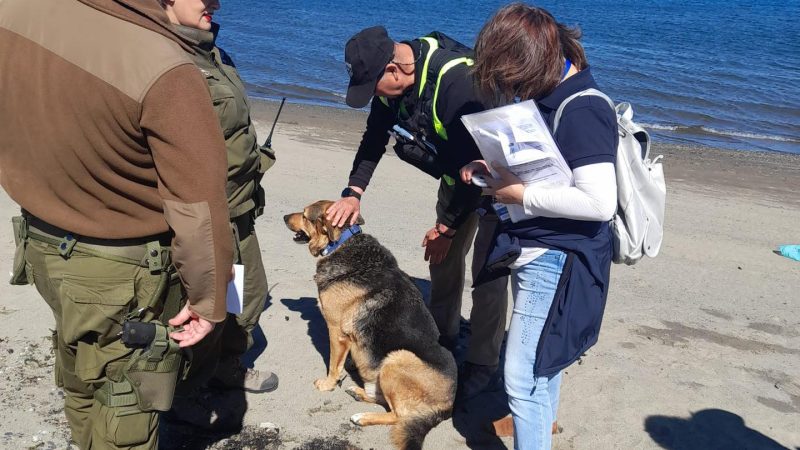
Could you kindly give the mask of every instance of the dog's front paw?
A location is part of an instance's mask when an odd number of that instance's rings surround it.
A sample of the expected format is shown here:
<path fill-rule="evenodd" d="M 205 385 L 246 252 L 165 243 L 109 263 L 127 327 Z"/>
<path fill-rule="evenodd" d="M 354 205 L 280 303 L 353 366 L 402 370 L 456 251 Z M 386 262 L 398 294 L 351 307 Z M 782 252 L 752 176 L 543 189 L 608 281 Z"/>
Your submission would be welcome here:
<path fill-rule="evenodd" d="M 337 380 L 332 380 L 328 378 L 322 378 L 315 380 L 314 385 L 317 390 L 324 391 L 333 391 L 338 384 Z"/>
<path fill-rule="evenodd" d="M 365 413 L 359 413 L 352 415 L 350 418 L 351 422 L 362 427 L 361 420 Z"/>

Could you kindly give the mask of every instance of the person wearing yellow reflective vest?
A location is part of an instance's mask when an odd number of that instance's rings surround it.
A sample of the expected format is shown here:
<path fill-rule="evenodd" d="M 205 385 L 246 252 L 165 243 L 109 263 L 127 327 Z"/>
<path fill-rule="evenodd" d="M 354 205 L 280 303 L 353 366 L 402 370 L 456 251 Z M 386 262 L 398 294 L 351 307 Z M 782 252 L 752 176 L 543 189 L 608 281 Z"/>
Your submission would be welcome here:
<path fill-rule="evenodd" d="M 361 108 L 372 102 L 366 128 L 341 199 L 328 208 L 327 216 L 338 226 L 352 226 L 358 218 L 361 198 L 384 152 L 391 133 L 395 138 L 394 150 L 398 157 L 440 180 L 435 224 L 424 236 L 425 260 L 430 262 L 431 288 L 430 310 L 440 331 L 440 343 L 455 352 L 460 326 L 461 298 L 465 281 L 466 255 L 475 240 L 473 260 L 481 264 L 488 249 L 497 220 L 496 215 L 481 207 L 481 192 L 479 188 L 462 183 L 458 176 L 460 164 L 481 153 L 460 120 L 461 116 L 484 110 L 484 105 L 474 87 L 470 68 L 473 64 L 471 49 L 438 32 L 410 41 L 394 42 L 383 26 L 364 29 L 346 43 L 345 60 L 350 77 L 346 101 L 350 107 Z M 459 381 L 459 399 L 463 400 L 480 392 L 486 387 L 497 368 L 505 327 L 507 300 L 507 278 L 485 284 L 473 291 L 473 307 L 470 317 L 472 336 Z"/>

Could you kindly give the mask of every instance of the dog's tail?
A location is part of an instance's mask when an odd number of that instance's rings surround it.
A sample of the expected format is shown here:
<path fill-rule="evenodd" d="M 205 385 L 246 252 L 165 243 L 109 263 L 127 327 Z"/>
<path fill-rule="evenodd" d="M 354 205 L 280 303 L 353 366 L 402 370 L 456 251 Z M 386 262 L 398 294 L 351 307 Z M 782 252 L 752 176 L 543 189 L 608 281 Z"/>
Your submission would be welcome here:
<path fill-rule="evenodd" d="M 422 450 L 422 445 L 427 434 L 442 421 L 448 419 L 451 415 L 451 410 L 445 411 L 430 411 L 411 416 L 400 417 L 391 432 L 392 443 L 400 450 Z"/>

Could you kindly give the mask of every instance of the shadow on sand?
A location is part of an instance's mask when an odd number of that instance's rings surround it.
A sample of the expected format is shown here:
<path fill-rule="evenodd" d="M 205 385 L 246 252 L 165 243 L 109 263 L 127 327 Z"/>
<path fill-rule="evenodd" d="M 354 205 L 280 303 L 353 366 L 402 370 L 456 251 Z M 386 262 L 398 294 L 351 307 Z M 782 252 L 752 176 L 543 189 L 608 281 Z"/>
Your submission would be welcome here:
<path fill-rule="evenodd" d="M 318 306 L 318 302 L 316 298 L 306 297 L 302 297 L 297 299 L 280 299 L 281 303 L 285 305 L 290 311 L 299 312 L 301 319 L 306 321 L 308 328 L 307 334 L 311 339 L 312 344 L 323 359 L 327 369 L 329 361 L 330 347 L 326 322 Z"/>
<path fill-rule="evenodd" d="M 649 416 L 644 423 L 645 429 L 651 437 L 660 447 L 670 450 L 732 450 L 737 449 L 760 450 L 790 450 L 772 439 L 757 431 L 747 427 L 742 417 L 728 411 L 717 409 L 706 409 L 694 413 L 688 418 L 664 416 Z"/>

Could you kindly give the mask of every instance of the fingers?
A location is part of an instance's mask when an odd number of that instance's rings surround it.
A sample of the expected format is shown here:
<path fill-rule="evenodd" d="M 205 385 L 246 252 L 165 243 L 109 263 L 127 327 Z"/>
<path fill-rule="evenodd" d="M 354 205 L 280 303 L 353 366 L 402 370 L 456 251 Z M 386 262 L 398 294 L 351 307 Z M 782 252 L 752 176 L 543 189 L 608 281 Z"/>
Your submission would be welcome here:
<path fill-rule="evenodd" d="M 326 217 L 330 220 L 334 217 L 339 208 L 342 201 L 343 200 L 339 200 L 335 202 L 326 210 Z"/>
<path fill-rule="evenodd" d="M 335 225 L 341 219 L 342 211 L 343 204 L 341 199 L 329 207 L 326 212 L 326 216 L 331 223 Z"/>
<path fill-rule="evenodd" d="M 185 325 L 182 331 L 171 333 L 169 337 L 178 342 L 181 348 L 188 347 L 197 344 L 211 332 L 214 328 L 215 324 L 199 317 Z"/>
<path fill-rule="evenodd" d="M 473 170 L 470 166 L 472 165 L 470 164 L 469 164 L 465 166 L 460 170 L 461 181 L 465 183 L 466 184 L 471 184 L 471 180 L 473 172 Z"/>
<path fill-rule="evenodd" d="M 466 184 L 471 184 L 471 179 L 473 175 L 478 174 L 482 174 L 489 175 L 488 167 L 484 160 L 476 160 L 469 163 L 463 167 L 460 171 L 460 176 L 462 181 Z"/>
<path fill-rule="evenodd" d="M 356 224 L 358 220 L 359 212 L 360 214 L 360 209 L 357 209 L 352 212 L 350 216 L 349 226 L 352 226 Z"/>
<path fill-rule="evenodd" d="M 340 219 L 336 222 L 336 226 L 340 228 L 344 227 L 349 221 L 348 219 L 352 220 L 351 226 L 353 222 L 354 223 L 357 216 L 354 213 L 354 209 L 349 207 L 342 212 Z"/>
<path fill-rule="evenodd" d="M 170 333 L 170 338 L 178 342 L 180 347 L 186 347 L 194 345 L 199 342 L 214 329 L 215 325 L 214 323 L 200 317 L 190 310 L 188 303 L 177 315 L 168 321 L 169 325 L 175 327 L 184 326 L 181 331 Z"/>
<path fill-rule="evenodd" d="M 326 215 L 333 225 L 339 227 L 343 224 L 346 218 L 347 210 L 349 209 L 345 199 L 341 199 L 336 202 L 326 211 Z"/>
<path fill-rule="evenodd" d="M 357 222 L 359 213 L 360 213 L 359 200 L 350 197 L 338 201 L 335 203 L 327 210 L 326 215 L 333 225 L 340 228 L 349 222 L 350 226 L 354 225 Z"/>
<path fill-rule="evenodd" d="M 191 317 L 191 312 L 187 304 L 177 315 L 168 321 L 169 325 L 174 327 L 178 327 L 182 325 L 188 321 Z"/>

